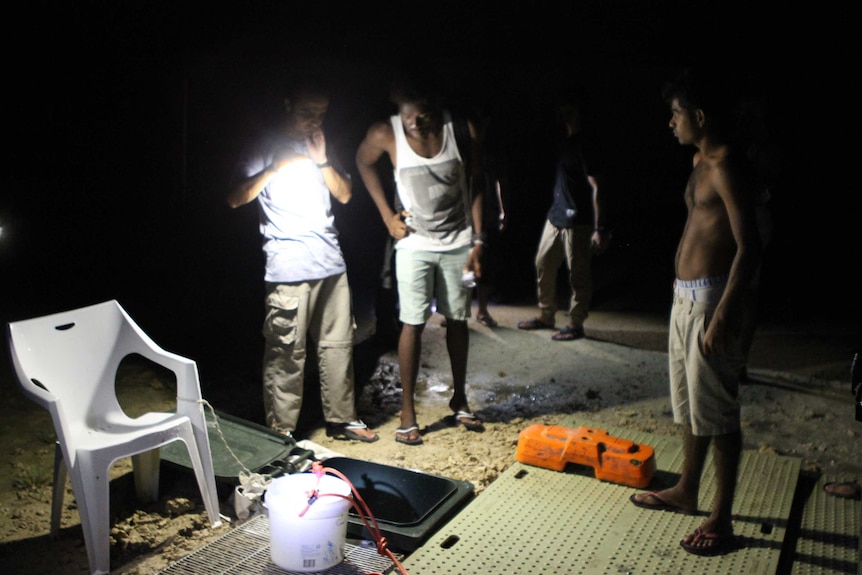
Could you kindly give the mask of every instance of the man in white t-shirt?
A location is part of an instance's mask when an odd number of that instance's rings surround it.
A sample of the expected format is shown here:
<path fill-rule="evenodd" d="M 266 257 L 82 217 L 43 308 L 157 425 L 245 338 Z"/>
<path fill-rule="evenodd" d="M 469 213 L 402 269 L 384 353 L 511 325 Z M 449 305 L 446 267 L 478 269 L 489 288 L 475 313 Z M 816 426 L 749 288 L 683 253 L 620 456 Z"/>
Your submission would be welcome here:
<path fill-rule="evenodd" d="M 263 329 L 265 344 L 263 375 L 263 393 L 266 423 L 274 430 L 289 436 L 295 430 L 302 404 L 306 355 L 309 342 L 315 346 L 320 375 L 321 399 L 327 434 L 333 437 L 372 442 L 379 438 L 356 416 L 353 365 L 353 337 L 355 325 L 346 267 L 331 209 L 330 196 L 345 204 L 352 196 L 352 182 L 328 151 L 322 125 L 329 105 L 327 91 L 312 81 L 303 79 L 284 102 L 286 114 L 283 126 L 261 142 L 258 150 L 243 163 L 240 181 L 230 192 L 227 201 L 233 209 L 257 200 L 265 255 L 266 313 Z"/>

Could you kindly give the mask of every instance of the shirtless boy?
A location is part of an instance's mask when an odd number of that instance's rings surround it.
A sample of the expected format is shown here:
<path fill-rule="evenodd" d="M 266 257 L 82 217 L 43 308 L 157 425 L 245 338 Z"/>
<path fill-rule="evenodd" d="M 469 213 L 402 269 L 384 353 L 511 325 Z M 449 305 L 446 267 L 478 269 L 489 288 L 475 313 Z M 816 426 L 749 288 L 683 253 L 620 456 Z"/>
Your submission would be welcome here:
<path fill-rule="evenodd" d="M 657 492 L 633 494 L 630 501 L 638 507 L 689 513 L 697 511 L 701 477 L 709 447 L 712 442 L 717 489 L 709 517 L 692 533 L 679 542 L 685 550 L 698 555 L 716 555 L 730 550 L 734 542 L 731 514 L 742 447 L 738 393 L 738 372 L 743 359 L 739 342 L 744 295 L 761 256 L 752 194 L 744 174 L 744 162 L 733 150 L 726 137 L 727 109 L 718 87 L 709 86 L 693 71 L 685 71 L 675 82 L 666 85 L 662 94 L 671 107 L 670 127 L 680 144 L 696 146 L 692 170 L 684 194 L 688 215 L 675 257 L 674 299 L 670 322 L 669 353 L 670 391 L 675 422 L 684 426 L 684 461 L 681 475 L 675 486 Z"/>

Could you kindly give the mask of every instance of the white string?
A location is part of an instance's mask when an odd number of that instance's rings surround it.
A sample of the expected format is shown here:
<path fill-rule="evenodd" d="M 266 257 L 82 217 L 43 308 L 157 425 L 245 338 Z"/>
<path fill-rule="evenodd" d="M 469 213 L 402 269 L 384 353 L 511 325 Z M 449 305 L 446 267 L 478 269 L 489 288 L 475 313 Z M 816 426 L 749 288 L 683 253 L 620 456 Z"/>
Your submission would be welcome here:
<path fill-rule="evenodd" d="M 272 480 L 272 476 L 268 474 L 253 473 L 246 467 L 229 446 L 219 423 L 219 419 L 212 405 L 204 399 L 194 400 L 209 408 L 214 420 L 215 428 L 222 442 L 229 453 L 242 469 L 238 474 L 239 485 L 234 489 L 234 507 L 237 517 L 243 521 L 261 510 L 261 503 L 262 497 Z"/>
<path fill-rule="evenodd" d="M 210 411 L 214 419 L 215 428 L 225 447 L 233 458 L 247 475 L 252 475 L 252 472 L 247 468 L 230 447 L 224 435 L 219 423 L 219 419 L 212 405 L 206 399 L 195 400 L 206 406 Z"/>

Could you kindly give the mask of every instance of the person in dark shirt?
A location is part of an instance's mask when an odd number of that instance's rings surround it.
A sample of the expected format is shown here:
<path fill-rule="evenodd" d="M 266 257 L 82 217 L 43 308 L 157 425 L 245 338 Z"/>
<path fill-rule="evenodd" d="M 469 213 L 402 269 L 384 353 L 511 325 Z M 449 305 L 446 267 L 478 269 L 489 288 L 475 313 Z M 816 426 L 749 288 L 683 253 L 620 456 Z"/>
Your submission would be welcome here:
<path fill-rule="evenodd" d="M 583 127 L 582 106 L 577 98 L 570 97 L 559 104 L 557 110 L 565 128 L 566 135 L 559 148 L 553 191 L 553 202 L 547 215 L 535 259 L 540 316 L 518 323 L 518 329 L 555 329 L 557 305 L 557 275 L 564 263 L 569 271 L 569 284 L 571 291 L 567 325 L 552 335 L 554 341 L 570 341 L 584 337 L 584 325 L 592 299 L 592 256 L 606 249 L 610 237 L 604 227 L 600 192 L 602 175 L 604 169 L 601 151 L 595 137 Z"/>

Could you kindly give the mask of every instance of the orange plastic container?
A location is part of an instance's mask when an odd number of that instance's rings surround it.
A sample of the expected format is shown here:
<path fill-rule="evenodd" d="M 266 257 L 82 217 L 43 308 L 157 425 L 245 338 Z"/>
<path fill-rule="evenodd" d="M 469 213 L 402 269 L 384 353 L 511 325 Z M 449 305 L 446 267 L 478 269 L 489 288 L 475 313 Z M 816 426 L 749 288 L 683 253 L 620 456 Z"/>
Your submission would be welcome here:
<path fill-rule="evenodd" d="M 584 426 L 573 428 L 537 424 L 522 430 L 519 436 L 516 457 L 519 462 L 562 472 L 569 463 L 592 467 L 598 479 L 643 489 L 649 484 L 656 471 L 654 448 L 645 444 L 638 444 L 626 439 L 611 436 L 604 430 Z"/>

